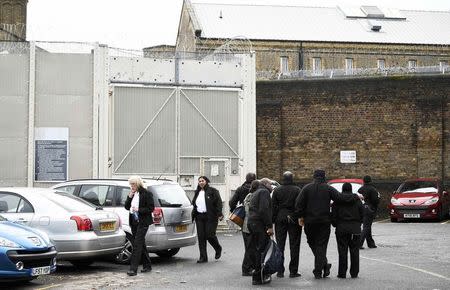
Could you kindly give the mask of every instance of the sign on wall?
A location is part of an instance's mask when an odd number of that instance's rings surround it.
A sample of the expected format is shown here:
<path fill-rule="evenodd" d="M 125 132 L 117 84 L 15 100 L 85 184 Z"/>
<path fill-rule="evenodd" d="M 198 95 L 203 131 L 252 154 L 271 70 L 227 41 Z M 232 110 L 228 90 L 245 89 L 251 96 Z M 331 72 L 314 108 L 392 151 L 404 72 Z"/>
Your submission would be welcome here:
<path fill-rule="evenodd" d="M 352 150 L 348 150 L 350 151 L 340 151 L 340 162 L 343 163 L 356 163 L 356 151 Z"/>
<path fill-rule="evenodd" d="M 35 181 L 45 182 L 46 181 L 66 181 L 68 176 L 68 148 L 69 128 L 41 127 L 39 128 L 35 128 L 35 171 L 34 169 L 35 177 Z"/>

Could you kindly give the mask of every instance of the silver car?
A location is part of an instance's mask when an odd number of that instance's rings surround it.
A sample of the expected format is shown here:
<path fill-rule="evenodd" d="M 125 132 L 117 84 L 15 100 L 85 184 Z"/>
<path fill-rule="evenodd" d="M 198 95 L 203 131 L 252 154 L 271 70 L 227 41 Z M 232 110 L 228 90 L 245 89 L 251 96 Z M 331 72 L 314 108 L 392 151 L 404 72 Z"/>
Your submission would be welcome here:
<path fill-rule="evenodd" d="M 191 213 L 193 208 L 185 192 L 178 183 L 168 180 L 145 179 L 144 183 L 153 195 L 155 206 L 153 214 L 154 224 L 150 226 L 146 236 L 146 245 L 149 252 L 155 253 L 161 257 L 171 257 L 178 253 L 181 247 L 190 246 L 196 244 L 196 234 L 195 225 L 192 221 Z M 120 216 L 123 223 L 123 228 L 127 235 L 127 241 L 123 250 L 116 258 L 116 262 L 121 263 L 128 263 L 131 257 L 132 250 L 131 237 L 131 229 L 128 224 L 129 220 L 129 212 L 124 208 L 124 204 L 130 189 L 129 185 L 127 180 L 115 179 L 88 179 L 86 180 L 77 180 L 66 182 L 53 186 L 53 188 L 70 193 L 105 209 L 116 213 Z"/>
<path fill-rule="evenodd" d="M 58 251 L 57 259 L 69 261 L 76 266 L 85 266 L 91 264 L 98 256 L 113 256 L 122 251 L 125 240 L 125 234 L 121 227 L 121 222 L 118 215 L 101 209 L 81 199 L 69 194 L 46 188 L 17 188 L 0 188 L 0 214 L 9 220 L 42 230 L 47 233 Z"/>

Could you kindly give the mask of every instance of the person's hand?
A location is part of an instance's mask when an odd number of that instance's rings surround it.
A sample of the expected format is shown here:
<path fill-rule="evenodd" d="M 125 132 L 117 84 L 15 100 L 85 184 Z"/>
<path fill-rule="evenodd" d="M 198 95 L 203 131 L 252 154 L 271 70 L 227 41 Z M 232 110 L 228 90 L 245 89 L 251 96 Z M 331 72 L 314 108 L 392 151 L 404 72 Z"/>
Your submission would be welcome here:
<path fill-rule="evenodd" d="M 224 217 L 222 214 L 221 217 L 220 215 L 218 219 L 220 220 L 218 221 L 222 221 Z"/>
<path fill-rule="evenodd" d="M 303 228 L 304 224 L 304 218 L 299 218 L 298 221 L 299 226 L 302 226 Z"/>
<path fill-rule="evenodd" d="M 130 191 L 128 195 L 129 198 L 133 198 L 133 197 L 135 193 L 136 192 Z"/>
<path fill-rule="evenodd" d="M 362 194 L 358 193 L 356 193 L 360 200 L 364 200 L 364 196 Z"/>
<path fill-rule="evenodd" d="M 273 228 L 268 228 L 266 232 L 269 236 L 271 236 L 275 233 L 273 233 Z"/>

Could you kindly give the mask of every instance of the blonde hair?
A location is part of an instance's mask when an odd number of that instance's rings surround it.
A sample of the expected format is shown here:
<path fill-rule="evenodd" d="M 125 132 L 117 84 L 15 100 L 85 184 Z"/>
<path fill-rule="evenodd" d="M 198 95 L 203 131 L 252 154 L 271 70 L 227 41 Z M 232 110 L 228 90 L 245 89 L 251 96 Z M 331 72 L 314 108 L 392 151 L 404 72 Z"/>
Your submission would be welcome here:
<path fill-rule="evenodd" d="M 136 176 L 130 176 L 128 180 L 129 184 L 134 184 L 139 188 L 144 188 L 144 185 L 142 180 L 140 176 L 134 175 Z"/>

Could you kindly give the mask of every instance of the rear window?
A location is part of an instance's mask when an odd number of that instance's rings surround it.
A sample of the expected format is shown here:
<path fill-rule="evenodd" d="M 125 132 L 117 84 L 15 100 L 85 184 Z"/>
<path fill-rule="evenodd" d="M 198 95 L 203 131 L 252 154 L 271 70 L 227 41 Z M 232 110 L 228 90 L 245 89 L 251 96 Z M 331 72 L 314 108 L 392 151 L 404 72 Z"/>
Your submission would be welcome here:
<path fill-rule="evenodd" d="M 354 193 L 358 193 L 358 191 L 362 186 L 361 184 L 355 183 L 351 183 L 352 187 L 352 192 Z M 331 183 L 330 186 L 331 186 L 337 190 L 337 191 L 342 192 L 342 189 L 343 183 Z"/>
<path fill-rule="evenodd" d="M 426 193 L 431 193 L 429 192 L 437 193 L 438 191 L 437 187 L 437 183 L 433 181 L 416 181 L 414 182 L 406 182 L 402 184 L 399 188 L 398 192 L 401 193 L 407 192 Z"/>
<path fill-rule="evenodd" d="M 51 201 L 69 212 L 87 211 L 91 211 L 96 207 L 82 199 L 67 193 L 61 192 L 56 192 L 53 194 L 49 194 L 45 196 Z"/>
<path fill-rule="evenodd" d="M 177 184 L 163 184 L 159 185 L 149 186 L 148 190 L 153 193 L 154 197 L 157 201 L 161 207 L 174 207 L 189 206 L 190 202 L 184 190 Z"/>

